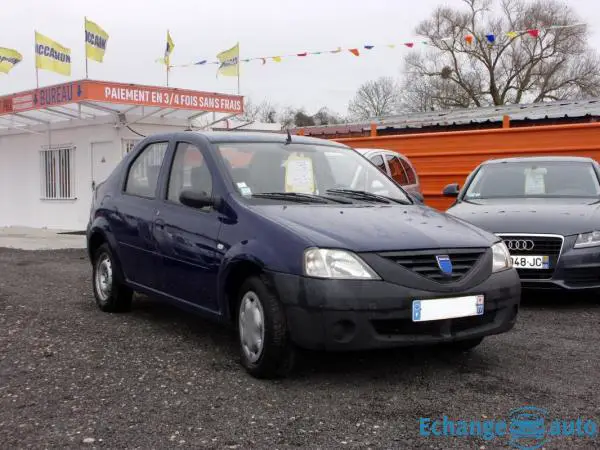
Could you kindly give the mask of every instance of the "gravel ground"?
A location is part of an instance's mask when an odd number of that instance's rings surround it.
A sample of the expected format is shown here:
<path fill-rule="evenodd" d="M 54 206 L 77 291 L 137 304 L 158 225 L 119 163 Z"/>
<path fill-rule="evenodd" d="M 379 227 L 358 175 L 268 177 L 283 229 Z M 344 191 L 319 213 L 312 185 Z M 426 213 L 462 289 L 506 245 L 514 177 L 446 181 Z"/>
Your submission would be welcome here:
<path fill-rule="evenodd" d="M 428 438 L 419 436 L 418 417 L 449 417 L 470 419 L 505 418 L 511 409 L 528 404 L 546 408 L 552 417 L 600 419 L 600 304 L 596 301 L 576 301 L 570 298 L 541 304 L 538 298 L 527 300 L 518 324 L 512 332 L 489 339 L 470 355 L 453 356 L 433 352 L 399 351 L 347 355 L 309 354 L 293 377 L 277 381 L 260 381 L 249 377 L 237 363 L 237 349 L 233 333 L 145 297 L 136 299 L 133 313 L 122 315 L 102 314 L 94 305 L 90 283 L 91 270 L 83 250 L 27 251 L 0 249 L 0 448 L 293 448 L 507 448 L 505 438 L 487 442 L 479 438 Z M 600 440 L 553 438 L 545 448 L 599 448 Z"/>

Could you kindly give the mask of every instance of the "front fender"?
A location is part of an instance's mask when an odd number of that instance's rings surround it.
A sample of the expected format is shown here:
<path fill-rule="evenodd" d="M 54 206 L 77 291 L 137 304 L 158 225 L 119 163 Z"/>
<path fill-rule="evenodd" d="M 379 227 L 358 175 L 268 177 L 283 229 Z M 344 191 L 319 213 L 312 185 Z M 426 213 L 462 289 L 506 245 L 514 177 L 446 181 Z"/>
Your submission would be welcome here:
<path fill-rule="evenodd" d="M 289 257 L 290 253 L 290 248 L 283 251 L 279 250 L 273 246 L 254 240 L 248 240 L 236 244 L 229 248 L 224 256 L 220 266 L 217 278 L 217 286 L 218 284 L 217 296 L 221 311 L 225 312 L 226 316 L 230 315 L 228 299 L 226 293 L 227 289 L 227 279 L 240 263 L 248 263 L 252 264 L 265 274 L 272 272 L 295 273 L 302 270 L 302 252 L 298 250 L 298 258 Z"/>

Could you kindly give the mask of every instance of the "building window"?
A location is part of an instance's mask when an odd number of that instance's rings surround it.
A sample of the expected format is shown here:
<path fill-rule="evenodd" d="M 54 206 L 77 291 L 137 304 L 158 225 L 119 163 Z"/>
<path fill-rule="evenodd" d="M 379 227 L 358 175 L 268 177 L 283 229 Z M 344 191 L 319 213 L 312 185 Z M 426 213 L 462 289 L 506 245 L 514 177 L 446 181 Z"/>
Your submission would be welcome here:
<path fill-rule="evenodd" d="M 134 149 L 133 148 L 142 140 L 140 139 L 122 139 L 122 146 L 123 156 L 124 156 Z"/>
<path fill-rule="evenodd" d="M 72 199 L 76 199 L 75 190 L 75 146 L 50 146 L 41 150 L 40 154 L 41 174 L 41 197 L 44 199 L 55 199 L 59 200 Z"/>

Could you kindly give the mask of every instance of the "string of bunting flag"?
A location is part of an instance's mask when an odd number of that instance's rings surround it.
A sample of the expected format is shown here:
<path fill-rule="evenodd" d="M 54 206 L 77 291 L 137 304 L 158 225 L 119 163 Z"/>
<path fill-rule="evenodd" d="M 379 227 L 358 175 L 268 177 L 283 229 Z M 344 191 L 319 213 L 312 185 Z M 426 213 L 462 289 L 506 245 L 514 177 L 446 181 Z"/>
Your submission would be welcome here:
<path fill-rule="evenodd" d="M 311 55 L 334 54 L 339 54 L 343 52 L 348 52 L 357 57 L 361 56 L 361 51 L 365 50 L 369 51 L 375 48 L 388 48 L 393 49 L 399 47 L 413 48 L 420 45 L 426 46 L 431 44 L 432 40 L 422 40 L 418 41 L 409 41 L 398 44 L 394 44 L 376 45 L 366 44 L 360 47 L 345 48 L 339 47 L 333 50 L 307 51 L 271 56 L 263 56 L 243 58 L 238 61 L 245 63 L 253 61 L 261 61 L 263 66 L 269 61 L 280 63 L 287 58 L 303 58 Z M 568 25 L 554 25 L 546 27 L 535 28 L 518 31 L 509 31 L 502 34 L 510 39 L 514 39 L 521 37 L 539 38 L 542 31 L 586 26 L 582 23 Z M 481 40 L 485 42 L 489 45 L 494 45 L 499 36 L 491 33 L 480 36 L 469 34 L 464 35 L 464 40 L 467 45 L 472 45 Z M 171 67 L 189 67 L 211 65 L 222 65 L 224 61 L 218 60 L 211 60 L 203 58 L 192 63 L 171 65 Z M 440 41 L 452 41 L 456 37 L 448 37 L 440 39 Z"/>
<path fill-rule="evenodd" d="M 166 43 L 162 57 L 155 60 L 165 66 L 168 86 L 169 72 L 174 67 L 189 67 L 213 65 L 219 65 L 216 75 L 237 76 L 239 89 L 239 67 L 241 62 L 261 61 L 263 65 L 269 61 L 280 63 L 287 58 L 304 58 L 311 55 L 334 54 L 348 52 L 357 57 L 361 56 L 361 52 L 370 51 L 376 48 L 389 48 L 404 47 L 411 48 L 421 45 L 431 45 L 431 40 L 409 41 L 395 44 L 377 45 L 366 44 L 359 47 L 346 48 L 338 47 L 334 49 L 315 51 L 303 51 L 294 53 L 269 56 L 250 57 L 241 59 L 239 43 L 232 47 L 219 53 L 215 60 L 201 59 L 189 64 L 171 64 L 171 57 L 175 44 L 169 31 L 167 29 Z M 71 49 L 66 47 L 35 30 L 34 46 L 36 77 L 37 82 L 39 69 L 51 71 L 66 76 L 71 76 Z M 85 17 L 84 21 L 85 65 L 87 79 L 88 73 L 88 60 L 93 60 L 99 63 L 103 62 L 109 38 L 109 34 L 97 24 Z M 527 37 L 534 39 L 539 39 L 543 31 L 585 26 L 584 22 L 567 25 L 555 25 L 518 31 L 508 31 L 500 35 L 490 34 L 481 35 L 467 34 L 461 37 L 466 45 L 472 45 L 479 41 L 483 41 L 492 47 L 502 36 L 512 39 Z M 0 73 L 8 74 L 11 70 L 23 60 L 22 54 L 15 49 L 0 47 Z M 441 38 L 441 41 L 454 41 L 456 37 Z"/>

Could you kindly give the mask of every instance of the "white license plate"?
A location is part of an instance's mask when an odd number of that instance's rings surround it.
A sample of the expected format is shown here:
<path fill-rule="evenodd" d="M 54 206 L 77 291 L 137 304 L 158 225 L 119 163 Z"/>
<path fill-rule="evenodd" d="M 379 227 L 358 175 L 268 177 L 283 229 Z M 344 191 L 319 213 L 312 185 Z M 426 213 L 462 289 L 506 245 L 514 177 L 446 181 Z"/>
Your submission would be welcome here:
<path fill-rule="evenodd" d="M 420 300 L 414 300 L 412 304 L 412 322 L 430 321 L 480 315 L 484 313 L 484 295 L 475 295 L 473 296 L 468 296 L 452 298 Z"/>
<path fill-rule="evenodd" d="M 549 256 L 535 256 L 529 255 L 525 256 L 515 255 L 511 255 L 512 262 L 515 268 L 529 269 L 549 269 L 550 265 Z"/>

